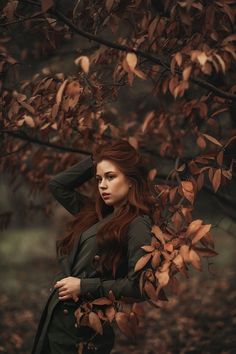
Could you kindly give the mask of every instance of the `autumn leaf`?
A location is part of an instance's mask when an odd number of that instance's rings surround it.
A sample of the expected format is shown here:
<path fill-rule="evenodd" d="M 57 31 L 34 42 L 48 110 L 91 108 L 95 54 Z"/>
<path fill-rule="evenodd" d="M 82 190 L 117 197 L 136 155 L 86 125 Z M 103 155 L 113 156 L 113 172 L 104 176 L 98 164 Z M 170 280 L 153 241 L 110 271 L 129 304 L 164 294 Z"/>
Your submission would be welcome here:
<path fill-rule="evenodd" d="M 155 117 L 154 111 L 152 111 L 147 114 L 141 127 L 141 130 L 144 134 L 147 131 L 153 121 Z"/>
<path fill-rule="evenodd" d="M 147 77 L 146 76 L 144 72 L 143 72 L 139 69 L 135 68 L 133 71 L 134 74 L 140 78 L 144 80 L 146 80 Z"/>
<path fill-rule="evenodd" d="M 149 180 L 153 181 L 155 178 L 157 174 L 157 172 L 156 168 L 152 169 L 151 169 L 148 174 L 148 176 Z"/>
<path fill-rule="evenodd" d="M 216 193 L 220 186 L 222 173 L 221 170 L 222 169 L 216 169 L 216 170 L 213 176 L 212 183 L 213 188 L 215 193 Z"/>
<path fill-rule="evenodd" d="M 192 263 L 193 267 L 200 271 L 202 270 L 200 258 L 196 251 L 195 251 L 192 249 L 190 249 L 189 254 L 189 261 Z"/>
<path fill-rule="evenodd" d="M 169 252 L 173 252 L 173 244 L 170 242 L 169 242 L 164 245 L 164 249 Z"/>
<path fill-rule="evenodd" d="M 94 312 L 90 312 L 88 316 L 89 316 L 89 323 L 92 328 L 98 333 L 101 335 L 103 334 L 103 329 L 101 321 L 97 314 Z"/>
<path fill-rule="evenodd" d="M 115 301 L 115 297 L 113 291 L 111 290 L 109 290 L 108 297 L 113 303 Z"/>
<path fill-rule="evenodd" d="M 112 306 L 107 306 L 105 310 L 105 314 L 108 319 L 110 323 L 114 320 L 116 313 L 116 311 L 114 307 Z"/>
<path fill-rule="evenodd" d="M 162 244 L 165 244 L 165 240 L 163 236 L 163 233 L 159 227 L 160 226 L 154 225 L 152 227 L 152 233 L 154 233 L 155 237 L 160 241 L 161 241 Z"/>
<path fill-rule="evenodd" d="M 23 119 L 18 120 L 16 124 L 18 124 L 16 125 L 20 127 L 24 124 L 25 120 L 24 117 Z"/>
<path fill-rule="evenodd" d="M 157 301 L 157 298 L 155 289 L 153 285 L 150 281 L 146 280 L 144 287 L 145 292 L 149 298 L 155 301 L 156 299 Z"/>
<path fill-rule="evenodd" d="M 35 123 L 32 117 L 28 115 L 24 115 L 24 120 L 27 125 L 32 128 L 36 127 L 35 126 Z"/>
<path fill-rule="evenodd" d="M 51 123 L 47 123 L 43 125 L 40 129 L 40 130 L 44 130 L 49 127 Z"/>
<path fill-rule="evenodd" d="M 190 255 L 190 250 L 188 245 L 182 245 L 180 248 L 180 254 L 182 257 L 184 261 L 184 262 L 188 263 L 190 260 L 189 253 Z"/>
<path fill-rule="evenodd" d="M 173 262 L 176 266 L 178 268 L 182 268 L 183 266 L 183 256 L 182 258 L 181 254 L 178 254 L 173 260 Z"/>
<path fill-rule="evenodd" d="M 204 137 L 214 144 L 222 147 L 222 145 L 218 140 L 211 136 L 207 134 L 202 134 Z"/>
<path fill-rule="evenodd" d="M 155 248 L 153 246 L 149 245 L 145 245 L 140 247 L 142 248 L 142 249 L 147 252 L 151 252 L 155 250 Z"/>
<path fill-rule="evenodd" d="M 140 258 L 137 262 L 134 269 L 135 272 L 141 270 L 148 262 L 151 258 L 152 254 L 151 256 L 151 253 L 149 253 L 145 255 Z"/>
<path fill-rule="evenodd" d="M 159 251 L 155 251 L 152 257 L 151 264 L 154 269 L 156 269 L 159 265 L 161 260 L 160 256 L 160 252 Z"/>
<path fill-rule="evenodd" d="M 208 59 L 207 54 L 206 56 L 205 52 L 201 52 L 197 57 L 197 59 L 200 64 L 201 65 L 203 66 L 206 62 Z"/>
<path fill-rule="evenodd" d="M 32 114 L 35 114 L 35 109 L 29 104 L 23 101 L 22 102 L 21 100 L 20 105 L 23 107 Z"/>
<path fill-rule="evenodd" d="M 135 337 L 136 336 L 138 328 L 138 323 L 139 323 L 136 313 L 135 313 L 131 311 L 129 315 L 129 320 L 133 329 L 134 333 Z"/>
<path fill-rule="evenodd" d="M 83 71 L 87 74 L 89 71 L 90 64 L 89 59 L 87 56 L 81 56 L 77 58 L 77 60 L 76 58 L 74 62 L 76 65 L 80 65 Z"/>
<path fill-rule="evenodd" d="M 198 146 L 202 149 L 202 150 L 206 148 L 206 143 L 203 137 L 202 136 L 198 136 L 197 141 Z"/>
<path fill-rule="evenodd" d="M 134 334 L 132 328 L 131 324 L 129 320 L 129 315 L 125 313 L 121 312 L 117 312 L 115 316 L 116 324 L 117 322 L 118 327 L 125 336 L 129 337 L 133 337 Z"/>
<path fill-rule="evenodd" d="M 97 305 L 109 305 L 113 302 L 111 300 L 105 297 L 101 297 L 103 298 L 99 298 L 97 299 L 92 301 L 92 304 Z"/>
<path fill-rule="evenodd" d="M 186 196 L 184 197 L 192 203 L 190 204 L 193 204 L 194 198 L 193 183 L 189 181 L 182 181 L 181 183 L 183 195 Z"/>
<path fill-rule="evenodd" d="M 58 105 L 60 104 L 62 99 L 63 93 L 67 84 L 68 80 L 65 80 L 60 86 L 57 92 L 56 97 L 56 104 Z"/>
<path fill-rule="evenodd" d="M 188 227 L 186 233 L 186 235 L 190 235 L 194 233 L 199 230 L 203 222 L 201 219 L 197 219 L 193 221 L 192 221 Z"/>
<path fill-rule="evenodd" d="M 144 311 L 143 307 L 141 303 L 136 302 L 134 303 L 133 303 L 132 307 L 132 311 L 138 315 L 139 316 L 143 316 L 145 312 Z"/>
<path fill-rule="evenodd" d="M 217 162 L 221 167 L 223 163 L 224 152 L 222 149 L 217 155 L 217 159 L 216 157 Z"/>
<path fill-rule="evenodd" d="M 188 81 L 192 70 L 192 68 L 193 67 L 190 66 L 186 67 L 183 71 L 183 75 L 182 73 L 183 79 L 184 81 Z"/>
<path fill-rule="evenodd" d="M 181 52 L 179 52 L 175 54 L 175 59 L 178 66 L 180 67 L 182 63 L 182 56 Z"/>
<path fill-rule="evenodd" d="M 169 281 L 170 278 L 169 273 L 169 269 L 165 270 L 167 271 L 159 271 L 157 270 L 155 274 L 156 277 L 158 281 L 160 286 L 163 287 L 167 285 Z"/>
<path fill-rule="evenodd" d="M 126 59 L 127 63 L 128 64 L 131 71 L 135 71 L 134 70 L 137 64 L 137 57 L 135 53 L 129 53 L 126 55 Z"/>
<path fill-rule="evenodd" d="M 195 244 L 210 231 L 211 225 L 212 224 L 205 224 L 207 225 L 202 225 L 198 231 L 197 231 L 192 240 L 192 244 Z"/>

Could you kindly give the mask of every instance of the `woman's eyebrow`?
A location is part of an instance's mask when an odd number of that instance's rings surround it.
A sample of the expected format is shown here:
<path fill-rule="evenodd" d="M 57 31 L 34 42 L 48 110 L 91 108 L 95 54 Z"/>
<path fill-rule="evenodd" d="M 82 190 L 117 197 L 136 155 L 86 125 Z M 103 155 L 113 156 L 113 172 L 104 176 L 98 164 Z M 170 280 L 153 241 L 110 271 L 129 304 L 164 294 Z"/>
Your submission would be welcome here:
<path fill-rule="evenodd" d="M 107 175 L 109 173 L 115 173 L 115 171 L 108 171 L 104 174 Z M 100 175 L 96 174 L 96 177 L 100 177 Z"/>

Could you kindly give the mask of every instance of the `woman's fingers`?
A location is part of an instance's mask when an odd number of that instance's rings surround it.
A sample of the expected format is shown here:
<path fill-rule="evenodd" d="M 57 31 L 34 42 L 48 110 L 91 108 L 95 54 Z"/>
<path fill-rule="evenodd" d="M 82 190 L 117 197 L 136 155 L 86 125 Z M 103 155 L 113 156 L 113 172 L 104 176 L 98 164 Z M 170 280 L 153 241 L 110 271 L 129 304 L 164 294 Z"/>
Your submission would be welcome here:
<path fill-rule="evenodd" d="M 69 292 L 67 291 L 60 291 L 59 294 L 59 296 L 69 295 Z"/>
<path fill-rule="evenodd" d="M 62 300 L 70 299 L 72 297 L 68 295 L 64 296 L 59 296 L 59 299 Z"/>
<path fill-rule="evenodd" d="M 65 283 L 57 282 L 54 286 L 54 288 L 59 288 L 63 286 L 64 284 Z"/>

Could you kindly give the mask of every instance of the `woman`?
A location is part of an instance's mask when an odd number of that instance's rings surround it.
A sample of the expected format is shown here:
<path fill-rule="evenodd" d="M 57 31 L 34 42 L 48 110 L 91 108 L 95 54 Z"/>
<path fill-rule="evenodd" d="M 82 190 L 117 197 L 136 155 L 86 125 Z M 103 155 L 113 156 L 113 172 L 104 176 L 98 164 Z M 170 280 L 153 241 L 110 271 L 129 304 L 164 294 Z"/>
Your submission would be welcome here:
<path fill-rule="evenodd" d="M 103 335 L 98 334 L 91 328 L 87 326 L 75 326 L 76 320 L 74 313 L 80 302 L 106 296 L 112 291 L 116 299 L 131 298 L 137 301 L 145 301 L 144 296 L 140 294 L 139 283 L 140 272 L 134 272 L 134 268 L 137 261 L 146 252 L 140 247 L 151 242 L 151 235 L 152 213 L 154 209 L 154 201 L 148 183 L 147 172 L 143 158 L 126 140 L 120 140 L 112 144 L 105 144 L 94 149 L 93 154 L 66 170 L 56 175 L 49 183 L 49 188 L 54 196 L 75 218 L 69 233 L 65 236 L 57 240 L 57 250 L 60 272 L 55 276 L 54 284 L 41 317 L 34 343 L 32 354 L 76 354 L 82 342 L 83 354 L 91 353 L 104 354 L 110 353 L 114 345 L 114 332 L 110 323 L 103 321 Z M 96 175 L 97 184 L 95 194 L 95 203 L 74 189 Z M 93 336 L 93 341 L 88 340 Z"/>

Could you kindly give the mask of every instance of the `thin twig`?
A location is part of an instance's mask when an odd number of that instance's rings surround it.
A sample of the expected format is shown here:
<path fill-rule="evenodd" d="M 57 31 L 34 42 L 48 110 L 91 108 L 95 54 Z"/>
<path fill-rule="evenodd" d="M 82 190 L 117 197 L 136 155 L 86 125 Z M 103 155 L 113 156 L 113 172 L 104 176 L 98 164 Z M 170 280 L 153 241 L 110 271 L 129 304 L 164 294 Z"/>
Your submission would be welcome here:
<path fill-rule="evenodd" d="M 0 26 L 4 27 L 5 26 L 11 25 L 24 22 L 28 20 L 33 19 L 44 14 L 43 12 L 39 12 L 29 17 L 20 19 L 13 21 L 5 23 L 0 23 Z"/>

